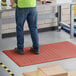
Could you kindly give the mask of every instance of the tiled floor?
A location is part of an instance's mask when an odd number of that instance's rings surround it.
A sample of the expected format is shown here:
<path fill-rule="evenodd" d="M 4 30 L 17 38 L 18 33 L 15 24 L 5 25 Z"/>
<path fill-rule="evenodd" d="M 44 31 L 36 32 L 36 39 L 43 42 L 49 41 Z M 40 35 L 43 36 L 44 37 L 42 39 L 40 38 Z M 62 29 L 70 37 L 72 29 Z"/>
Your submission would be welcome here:
<path fill-rule="evenodd" d="M 12 49 L 15 47 L 16 47 L 16 38 L 14 37 L 12 38 L 7 38 L 2 40 L 2 45 L 1 43 L 2 46 L 0 50 L 1 51 L 0 54 L 0 59 L 8 68 L 14 72 L 15 76 L 22 76 L 22 73 L 25 72 L 36 70 L 37 70 L 37 67 L 42 66 L 49 64 L 58 64 L 62 66 L 62 67 L 68 71 L 72 70 L 76 70 L 76 58 L 65 59 L 63 60 L 56 61 L 45 63 L 33 65 L 22 67 L 17 66 L 15 63 L 2 52 L 3 50 Z M 46 31 L 48 32 L 43 32 L 39 33 L 40 44 L 42 45 L 43 44 L 54 43 L 64 41 L 69 41 L 75 44 L 76 44 L 76 38 L 74 38 L 70 39 L 70 35 L 69 35 L 66 33 L 62 31 L 61 32 L 53 31 Z M 33 45 L 32 44 L 31 40 L 30 35 L 25 35 L 25 47 L 29 47 Z M 4 69 L 0 67 L 0 76 L 9 76 L 7 72 L 5 71 L 4 70 Z"/>

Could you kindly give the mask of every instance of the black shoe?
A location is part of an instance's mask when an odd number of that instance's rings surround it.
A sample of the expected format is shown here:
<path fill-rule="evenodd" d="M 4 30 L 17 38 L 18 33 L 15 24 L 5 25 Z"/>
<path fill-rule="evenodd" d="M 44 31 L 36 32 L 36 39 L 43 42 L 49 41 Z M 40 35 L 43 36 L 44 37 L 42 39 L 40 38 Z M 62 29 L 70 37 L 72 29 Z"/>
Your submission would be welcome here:
<path fill-rule="evenodd" d="M 39 50 L 35 50 L 32 48 L 31 47 L 30 52 L 31 52 L 37 55 L 39 54 Z"/>
<path fill-rule="evenodd" d="M 21 54 L 19 55 L 24 55 L 24 50 L 20 51 L 16 48 L 14 50 L 15 53 Z"/>

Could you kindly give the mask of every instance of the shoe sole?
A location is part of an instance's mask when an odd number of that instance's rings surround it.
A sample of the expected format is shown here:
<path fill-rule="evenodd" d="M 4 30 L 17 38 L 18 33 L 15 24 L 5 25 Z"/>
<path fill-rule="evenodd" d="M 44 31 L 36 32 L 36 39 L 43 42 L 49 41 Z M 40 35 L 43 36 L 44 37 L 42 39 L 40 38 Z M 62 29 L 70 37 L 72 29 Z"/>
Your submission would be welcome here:
<path fill-rule="evenodd" d="M 31 47 L 30 52 L 31 52 L 35 54 L 36 55 L 40 54 L 38 53 L 40 52 L 34 52 L 34 51 Z"/>
<path fill-rule="evenodd" d="M 14 50 L 15 53 L 21 54 L 19 55 L 24 55 L 24 52 L 19 52 L 16 47 Z"/>

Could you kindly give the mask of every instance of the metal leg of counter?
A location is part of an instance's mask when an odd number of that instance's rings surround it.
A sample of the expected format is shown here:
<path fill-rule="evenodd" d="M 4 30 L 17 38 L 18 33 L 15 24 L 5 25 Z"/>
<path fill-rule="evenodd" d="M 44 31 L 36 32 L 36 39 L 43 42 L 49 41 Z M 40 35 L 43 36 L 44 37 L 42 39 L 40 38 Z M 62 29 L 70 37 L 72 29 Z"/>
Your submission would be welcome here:
<path fill-rule="evenodd" d="M 74 36 L 74 10 L 73 9 L 74 5 L 72 3 L 70 6 L 70 37 L 73 38 Z"/>
<path fill-rule="evenodd" d="M 2 12 L 0 12 L 0 50 L 2 50 L 2 32 L 1 34 L 2 30 L 2 26 L 1 28 L 2 24 L 2 18 L 1 20 L 2 15 Z"/>
<path fill-rule="evenodd" d="M 59 32 L 61 29 L 61 24 L 60 26 L 61 18 L 61 6 L 57 6 L 58 18 L 57 18 L 58 30 Z"/>

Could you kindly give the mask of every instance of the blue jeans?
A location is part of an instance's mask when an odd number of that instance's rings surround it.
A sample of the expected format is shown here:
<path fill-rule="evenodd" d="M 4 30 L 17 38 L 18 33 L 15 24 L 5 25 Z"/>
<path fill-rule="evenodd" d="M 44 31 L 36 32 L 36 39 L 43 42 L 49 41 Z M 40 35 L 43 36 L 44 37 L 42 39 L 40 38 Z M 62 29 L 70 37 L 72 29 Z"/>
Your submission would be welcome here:
<path fill-rule="evenodd" d="M 32 47 L 36 50 L 38 51 L 39 49 L 39 40 L 37 26 L 37 14 L 36 7 L 30 8 L 20 8 L 16 7 L 16 15 L 15 13 L 16 17 L 15 15 L 16 19 L 16 27 L 17 41 L 17 47 L 21 52 L 23 50 L 24 46 L 24 33 L 23 29 L 24 31 L 24 25 L 26 19 L 28 24 L 28 25 L 31 35 L 31 37 L 33 45 Z"/>

